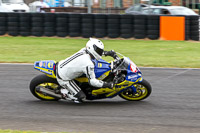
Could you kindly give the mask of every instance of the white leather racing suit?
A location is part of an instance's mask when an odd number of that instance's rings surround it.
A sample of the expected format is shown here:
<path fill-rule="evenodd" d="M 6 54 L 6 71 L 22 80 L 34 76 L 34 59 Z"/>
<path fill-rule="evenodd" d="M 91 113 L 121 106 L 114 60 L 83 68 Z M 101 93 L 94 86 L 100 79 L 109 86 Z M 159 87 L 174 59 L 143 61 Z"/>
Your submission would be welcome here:
<path fill-rule="evenodd" d="M 71 94 L 75 97 L 83 98 L 84 97 L 77 94 L 81 91 L 80 87 L 72 80 L 74 79 L 81 76 L 81 75 L 86 74 L 90 84 L 91 85 L 95 87 L 102 87 L 104 83 L 103 81 L 96 79 L 94 71 L 94 65 L 89 54 L 87 54 L 86 49 L 87 48 L 84 48 L 82 49 L 73 55 L 65 59 L 60 61 L 57 66 L 57 80 L 60 85 L 65 88 L 69 90 Z M 85 98 L 85 95 L 84 96 Z"/>

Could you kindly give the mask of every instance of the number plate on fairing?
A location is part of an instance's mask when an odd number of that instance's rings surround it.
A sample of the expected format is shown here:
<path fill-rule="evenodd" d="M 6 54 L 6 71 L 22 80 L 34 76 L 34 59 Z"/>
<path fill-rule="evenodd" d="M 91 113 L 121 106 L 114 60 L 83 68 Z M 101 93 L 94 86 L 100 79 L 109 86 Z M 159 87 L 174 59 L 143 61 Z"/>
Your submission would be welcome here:
<path fill-rule="evenodd" d="M 42 72 L 46 74 L 54 77 L 55 75 L 54 70 L 55 72 L 56 62 L 56 61 L 51 60 L 48 60 L 44 61 L 36 61 L 34 64 L 34 68 L 37 70 Z"/>

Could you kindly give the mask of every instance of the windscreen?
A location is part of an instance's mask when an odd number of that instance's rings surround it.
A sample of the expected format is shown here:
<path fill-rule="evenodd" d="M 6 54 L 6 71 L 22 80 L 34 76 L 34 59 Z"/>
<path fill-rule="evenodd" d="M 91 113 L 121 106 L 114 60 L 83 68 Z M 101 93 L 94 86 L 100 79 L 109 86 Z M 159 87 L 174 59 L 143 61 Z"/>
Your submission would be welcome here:
<path fill-rule="evenodd" d="M 186 8 L 178 8 L 176 9 L 171 9 L 172 14 L 175 15 L 197 15 L 193 10 Z"/>
<path fill-rule="evenodd" d="M 117 70 L 127 70 L 130 63 L 130 60 L 126 57 L 125 56 L 122 60 L 121 64 L 115 69 Z"/>
<path fill-rule="evenodd" d="M 2 0 L 2 3 L 15 3 L 13 4 L 20 3 L 24 3 L 23 0 Z"/>

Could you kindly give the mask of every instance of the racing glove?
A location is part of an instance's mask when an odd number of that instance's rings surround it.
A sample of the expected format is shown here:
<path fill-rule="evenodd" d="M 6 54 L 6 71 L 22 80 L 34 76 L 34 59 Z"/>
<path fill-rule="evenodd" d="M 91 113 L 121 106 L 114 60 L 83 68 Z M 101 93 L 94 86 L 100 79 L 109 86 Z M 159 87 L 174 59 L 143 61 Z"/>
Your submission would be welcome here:
<path fill-rule="evenodd" d="M 104 55 L 106 56 L 110 56 L 114 58 L 115 59 L 118 57 L 115 51 L 113 50 L 109 51 L 104 51 Z"/>
<path fill-rule="evenodd" d="M 102 88 L 108 88 L 112 89 L 114 87 L 114 83 L 112 82 L 104 82 Z"/>

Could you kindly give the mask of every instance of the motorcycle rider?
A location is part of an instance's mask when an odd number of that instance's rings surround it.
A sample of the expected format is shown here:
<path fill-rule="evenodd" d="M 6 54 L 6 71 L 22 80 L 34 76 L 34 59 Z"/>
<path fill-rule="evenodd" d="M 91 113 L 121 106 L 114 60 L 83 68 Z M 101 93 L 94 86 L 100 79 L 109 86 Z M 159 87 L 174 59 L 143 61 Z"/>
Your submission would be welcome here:
<path fill-rule="evenodd" d="M 104 45 L 100 40 L 92 38 L 91 37 L 87 43 L 86 42 L 86 47 L 81 49 L 81 50 L 69 57 L 64 60 L 61 60 L 57 65 L 57 73 L 56 71 L 57 76 L 57 80 L 59 84 L 63 87 L 60 91 L 63 97 L 63 98 L 70 99 L 76 103 L 79 103 L 86 97 L 84 93 L 81 89 L 74 81 L 75 78 L 79 77 L 83 74 L 85 74 L 88 79 L 90 85 L 95 87 L 104 88 L 113 88 L 113 83 L 111 82 L 106 82 L 96 79 L 94 69 L 94 64 L 92 61 L 92 59 L 100 60 L 103 54 L 106 56 L 112 56 L 114 59 L 117 55 L 113 50 L 109 51 L 104 51 Z"/>

